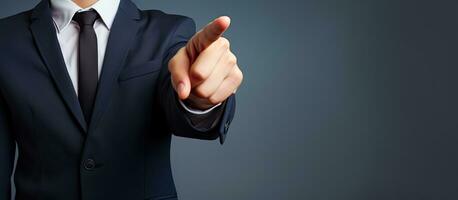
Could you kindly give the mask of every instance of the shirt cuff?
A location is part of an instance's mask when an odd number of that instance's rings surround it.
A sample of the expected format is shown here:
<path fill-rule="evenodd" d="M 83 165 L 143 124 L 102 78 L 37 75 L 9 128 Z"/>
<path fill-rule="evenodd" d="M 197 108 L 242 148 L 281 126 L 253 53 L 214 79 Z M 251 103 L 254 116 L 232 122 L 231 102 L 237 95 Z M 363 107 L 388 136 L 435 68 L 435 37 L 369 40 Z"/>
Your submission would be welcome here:
<path fill-rule="evenodd" d="M 188 112 L 192 114 L 198 115 L 202 115 L 210 113 L 210 112 L 221 105 L 223 103 L 220 103 L 206 110 L 201 110 L 189 108 L 182 100 L 179 100 L 179 102 L 184 109 Z"/>

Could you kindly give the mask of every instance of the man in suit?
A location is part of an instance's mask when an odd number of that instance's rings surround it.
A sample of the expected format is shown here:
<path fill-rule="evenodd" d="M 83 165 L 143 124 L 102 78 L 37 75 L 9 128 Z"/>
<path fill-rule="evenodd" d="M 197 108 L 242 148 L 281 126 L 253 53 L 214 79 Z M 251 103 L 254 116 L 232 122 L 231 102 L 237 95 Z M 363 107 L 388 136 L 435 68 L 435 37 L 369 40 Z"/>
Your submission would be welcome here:
<path fill-rule="evenodd" d="M 219 17 L 195 34 L 195 23 L 189 18 L 153 10 L 141 11 L 129 0 L 43 0 L 31 10 L 0 20 L 0 200 L 11 198 L 11 181 L 16 143 L 18 150 L 18 159 L 14 180 L 16 188 L 16 199 L 42 199 L 89 200 L 112 199 L 177 199 L 170 163 L 170 150 L 171 134 L 184 137 L 209 140 L 219 139 L 223 144 L 235 111 L 235 91 L 242 82 L 242 74 L 230 49 L 228 40 L 221 36 L 231 23 L 228 17 Z"/>

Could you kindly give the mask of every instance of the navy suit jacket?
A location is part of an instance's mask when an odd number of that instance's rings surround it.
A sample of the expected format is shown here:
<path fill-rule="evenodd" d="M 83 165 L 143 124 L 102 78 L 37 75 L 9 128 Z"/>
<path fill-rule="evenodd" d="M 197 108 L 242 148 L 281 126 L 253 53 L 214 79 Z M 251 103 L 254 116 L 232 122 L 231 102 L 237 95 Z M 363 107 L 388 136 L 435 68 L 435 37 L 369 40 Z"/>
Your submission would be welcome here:
<path fill-rule="evenodd" d="M 129 0 L 122 0 L 110 33 L 107 49 L 97 92 L 95 106 L 90 123 L 86 124 L 64 62 L 57 39 L 52 19 L 49 1 L 43 0 L 34 9 L 0 20 L 0 199 L 5 200 L 10 198 L 10 178 L 12 174 L 15 148 L 17 142 L 19 156 L 14 177 L 16 188 L 16 199 L 37 200 L 63 199 L 68 200 L 91 200 L 114 199 L 138 200 L 143 199 L 176 199 L 177 196 L 171 171 L 170 156 L 171 135 L 210 140 L 219 138 L 223 142 L 235 111 L 235 98 L 233 95 L 224 103 L 222 113 L 217 125 L 210 128 L 197 128 L 177 102 L 177 97 L 171 85 L 170 74 L 167 68 L 168 61 L 190 38 L 195 32 L 195 23 L 189 18 L 153 10 L 141 11 Z"/>

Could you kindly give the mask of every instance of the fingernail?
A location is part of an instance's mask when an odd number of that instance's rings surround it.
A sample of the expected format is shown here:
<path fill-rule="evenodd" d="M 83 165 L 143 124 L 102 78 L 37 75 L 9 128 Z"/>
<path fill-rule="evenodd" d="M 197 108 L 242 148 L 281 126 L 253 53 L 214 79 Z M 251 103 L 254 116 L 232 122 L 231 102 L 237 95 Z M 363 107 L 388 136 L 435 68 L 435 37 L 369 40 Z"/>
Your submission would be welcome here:
<path fill-rule="evenodd" d="M 222 16 L 222 17 L 226 22 L 230 23 L 231 22 L 231 18 L 228 16 Z"/>

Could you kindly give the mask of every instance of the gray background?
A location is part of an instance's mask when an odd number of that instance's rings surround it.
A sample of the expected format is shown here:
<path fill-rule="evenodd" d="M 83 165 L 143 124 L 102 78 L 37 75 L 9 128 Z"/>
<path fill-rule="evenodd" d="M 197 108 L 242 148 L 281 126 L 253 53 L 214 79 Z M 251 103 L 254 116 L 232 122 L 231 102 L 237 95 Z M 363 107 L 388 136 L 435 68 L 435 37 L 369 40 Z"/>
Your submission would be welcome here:
<path fill-rule="evenodd" d="M 458 199 L 458 97 L 457 92 L 458 14 L 456 1 L 418 1 L 284 0 L 280 1 L 266 0 L 203 0 L 199 1 L 179 0 L 158 1 L 136 0 L 137 5 L 144 9 L 159 9 L 192 17 L 200 27 L 219 15 L 231 15 L 234 24 L 227 33 L 245 74 L 245 83 L 238 93 L 238 110 L 226 144 L 222 146 L 214 142 L 175 138 L 173 142 L 173 167 L 179 196 L 184 200 L 314 199 L 343 199 L 348 200 L 371 199 Z M 1 0 L 0 18 L 32 7 L 38 0 Z"/>

